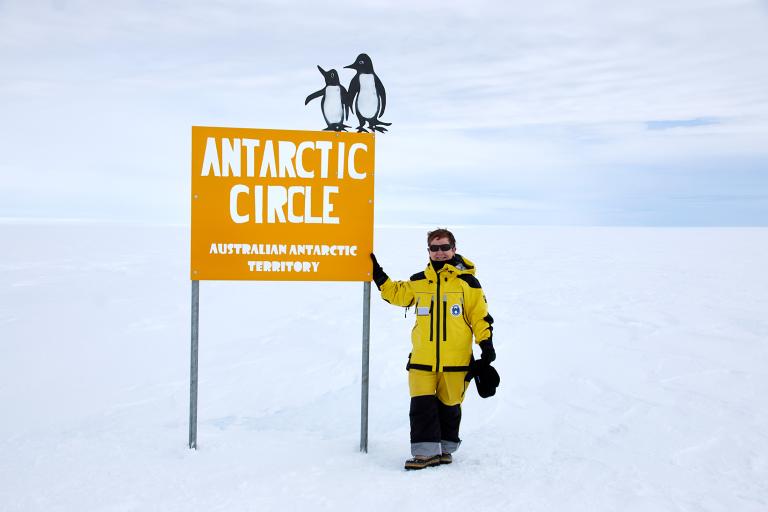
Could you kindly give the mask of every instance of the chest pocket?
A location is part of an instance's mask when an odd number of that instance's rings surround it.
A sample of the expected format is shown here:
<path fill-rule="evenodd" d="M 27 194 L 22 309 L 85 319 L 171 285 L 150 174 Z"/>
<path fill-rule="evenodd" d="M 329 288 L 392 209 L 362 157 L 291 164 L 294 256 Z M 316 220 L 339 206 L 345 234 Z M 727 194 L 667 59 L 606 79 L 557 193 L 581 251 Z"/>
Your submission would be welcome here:
<path fill-rule="evenodd" d="M 414 327 L 414 333 L 417 338 L 413 341 L 420 340 L 423 342 L 429 341 L 430 342 L 434 340 L 434 318 L 436 305 L 434 294 L 427 292 L 417 292 L 415 302 L 416 321 Z"/>
<path fill-rule="evenodd" d="M 432 314 L 434 305 L 434 297 L 432 294 L 424 293 L 418 293 L 416 299 L 416 315 L 420 317 L 426 316 L 430 316 Z"/>
<path fill-rule="evenodd" d="M 463 334 L 468 328 L 465 318 L 464 303 L 464 297 L 462 292 L 446 292 L 442 297 L 441 309 L 442 319 L 442 339 L 446 340 L 451 336 L 455 336 L 458 334 Z"/>

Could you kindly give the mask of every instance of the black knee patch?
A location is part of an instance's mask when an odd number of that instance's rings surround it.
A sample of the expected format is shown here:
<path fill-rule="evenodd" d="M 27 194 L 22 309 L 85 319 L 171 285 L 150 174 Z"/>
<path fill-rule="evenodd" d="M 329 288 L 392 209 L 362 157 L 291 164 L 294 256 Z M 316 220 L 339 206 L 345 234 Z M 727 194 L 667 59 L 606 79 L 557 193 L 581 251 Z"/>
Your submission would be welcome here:
<path fill-rule="evenodd" d="M 440 427 L 441 439 L 447 441 L 460 442 L 459 434 L 459 430 L 461 419 L 461 407 L 459 404 L 451 406 L 446 405 L 438 401 L 438 414 Z"/>
<path fill-rule="evenodd" d="M 411 443 L 426 442 L 439 442 L 441 439 L 440 422 L 438 410 L 439 401 L 436 396 L 419 396 L 411 398 L 409 415 L 410 419 L 411 433 Z"/>

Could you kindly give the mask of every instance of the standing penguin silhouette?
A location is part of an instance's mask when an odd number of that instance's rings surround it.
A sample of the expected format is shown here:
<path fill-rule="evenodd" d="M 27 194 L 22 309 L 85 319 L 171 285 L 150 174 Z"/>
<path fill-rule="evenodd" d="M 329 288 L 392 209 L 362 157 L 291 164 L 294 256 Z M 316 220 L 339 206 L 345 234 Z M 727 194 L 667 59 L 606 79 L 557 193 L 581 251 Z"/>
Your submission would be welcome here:
<path fill-rule="evenodd" d="M 386 94 L 385 89 L 381 81 L 374 71 L 372 61 L 367 54 L 363 53 L 358 56 L 353 64 L 344 67 L 356 70 L 356 74 L 349 83 L 348 102 L 357 116 L 360 124 L 357 128 L 358 133 L 367 131 L 364 126 L 367 120 L 370 130 L 382 132 L 388 131 L 384 127 L 392 124 L 383 122 L 377 119 L 384 114 L 386 103 Z"/>
<path fill-rule="evenodd" d="M 323 131 L 345 131 L 349 126 L 344 124 L 344 120 L 348 117 L 350 108 L 347 91 L 344 87 L 340 85 L 338 73 L 334 68 L 326 72 L 318 65 L 317 67 L 325 79 L 325 87 L 307 96 L 305 101 L 305 105 L 318 97 L 322 97 L 321 104 L 322 112 L 327 126 Z"/>

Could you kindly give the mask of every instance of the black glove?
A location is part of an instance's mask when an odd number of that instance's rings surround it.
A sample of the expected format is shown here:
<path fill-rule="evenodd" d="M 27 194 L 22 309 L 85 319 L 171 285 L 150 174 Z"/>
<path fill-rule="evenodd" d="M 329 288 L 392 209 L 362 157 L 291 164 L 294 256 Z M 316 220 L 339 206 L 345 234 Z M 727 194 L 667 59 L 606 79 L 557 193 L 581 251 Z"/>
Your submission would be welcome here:
<path fill-rule="evenodd" d="M 492 341 L 490 339 L 479 343 L 481 350 L 481 354 L 480 361 L 484 364 L 488 365 L 496 359 L 496 354 L 493 345 Z"/>
<path fill-rule="evenodd" d="M 381 287 L 389 278 L 382 268 L 379 264 L 374 254 L 372 252 L 370 255 L 373 265 L 372 277 L 378 289 L 381 289 Z"/>

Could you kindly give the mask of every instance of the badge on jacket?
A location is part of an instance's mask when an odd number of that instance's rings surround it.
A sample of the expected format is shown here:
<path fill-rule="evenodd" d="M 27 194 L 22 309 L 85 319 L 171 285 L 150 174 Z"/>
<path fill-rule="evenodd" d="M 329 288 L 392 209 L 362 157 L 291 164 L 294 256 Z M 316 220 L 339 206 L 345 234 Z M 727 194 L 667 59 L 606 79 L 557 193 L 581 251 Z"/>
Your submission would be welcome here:
<path fill-rule="evenodd" d="M 462 307 L 458 304 L 454 304 L 451 308 L 451 314 L 455 317 L 456 317 L 460 316 L 462 312 Z"/>

